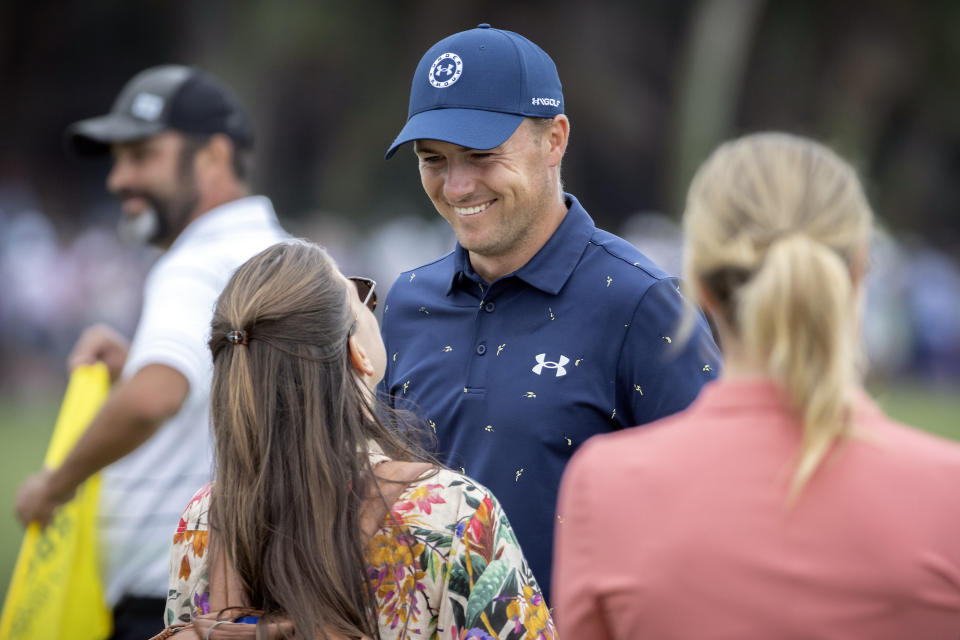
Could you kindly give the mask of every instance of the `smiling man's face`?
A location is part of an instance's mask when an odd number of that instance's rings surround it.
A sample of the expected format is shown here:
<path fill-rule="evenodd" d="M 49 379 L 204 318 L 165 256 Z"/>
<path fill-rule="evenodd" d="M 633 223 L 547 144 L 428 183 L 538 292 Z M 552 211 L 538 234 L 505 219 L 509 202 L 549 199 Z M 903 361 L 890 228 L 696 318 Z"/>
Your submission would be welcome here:
<path fill-rule="evenodd" d="M 460 244 L 474 256 L 508 259 L 511 254 L 527 254 L 531 245 L 545 241 L 543 231 L 549 227 L 546 237 L 555 229 L 556 221 L 547 213 L 557 208 L 558 195 L 555 183 L 551 179 L 551 169 L 548 159 L 549 144 L 529 120 L 525 120 L 508 140 L 499 146 L 489 150 L 470 149 L 449 143 L 432 140 L 416 140 L 414 149 L 418 157 L 422 184 L 437 210 L 451 225 Z"/>
<path fill-rule="evenodd" d="M 120 226 L 135 235 L 143 235 L 135 240 L 166 247 L 172 242 L 191 218 L 198 201 L 198 195 L 193 166 L 193 154 L 184 152 L 186 141 L 183 135 L 172 131 L 166 131 L 142 140 L 112 144 L 113 166 L 107 178 L 107 189 L 120 200 L 124 218 Z M 143 216 L 152 217 L 152 222 Z"/>

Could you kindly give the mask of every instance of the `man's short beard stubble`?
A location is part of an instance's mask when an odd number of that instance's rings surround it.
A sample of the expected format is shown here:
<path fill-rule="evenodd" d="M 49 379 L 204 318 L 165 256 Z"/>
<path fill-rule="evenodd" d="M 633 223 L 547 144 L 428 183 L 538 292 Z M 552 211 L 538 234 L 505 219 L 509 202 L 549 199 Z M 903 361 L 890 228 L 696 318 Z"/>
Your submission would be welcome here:
<path fill-rule="evenodd" d="M 193 170 L 193 162 L 197 152 L 205 142 L 185 137 L 177 160 L 177 184 L 175 194 L 166 200 L 146 191 L 124 190 L 117 194 L 122 198 L 133 196 L 140 197 L 149 203 L 148 209 L 132 219 L 123 214 L 118 223 L 118 233 L 122 240 L 131 244 L 147 244 L 162 248 L 169 247 L 191 220 L 199 200 L 199 195 Z"/>
<path fill-rule="evenodd" d="M 496 237 L 482 244 L 472 243 L 468 246 L 461 242 L 461 246 L 476 255 L 491 258 L 496 258 L 509 254 L 526 244 L 533 233 L 538 220 L 542 217 L 554 193 L 558 193 L 558 197 L 562 202 L 562 190 L 557 192 L 549 172 L 545 172 L 541 177 L 538 191 L 540 195 L 532 200 L 537 205 L 537 209 L 533 211 L 514 212 L 514 216 L 520 216 L 521 220 L 513 217 L 504 220 Z M 557 179 L 559 182 L 559 171 L 557 171 Z"/>

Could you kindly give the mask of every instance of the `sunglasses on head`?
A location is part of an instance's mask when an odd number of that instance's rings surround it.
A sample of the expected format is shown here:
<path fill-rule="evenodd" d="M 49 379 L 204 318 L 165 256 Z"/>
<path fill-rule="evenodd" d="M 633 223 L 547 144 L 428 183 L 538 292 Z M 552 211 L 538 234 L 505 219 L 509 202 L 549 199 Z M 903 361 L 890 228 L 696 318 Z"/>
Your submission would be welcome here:
<path fill-rule="evenodd" d="M 375 291 L 376 282 L 372 279 L 364 277 L 359 277 L 353 276 L 348 278 L 355 286 L 360 300 L 372 313 L 377 307 L 377 297 Z"/>

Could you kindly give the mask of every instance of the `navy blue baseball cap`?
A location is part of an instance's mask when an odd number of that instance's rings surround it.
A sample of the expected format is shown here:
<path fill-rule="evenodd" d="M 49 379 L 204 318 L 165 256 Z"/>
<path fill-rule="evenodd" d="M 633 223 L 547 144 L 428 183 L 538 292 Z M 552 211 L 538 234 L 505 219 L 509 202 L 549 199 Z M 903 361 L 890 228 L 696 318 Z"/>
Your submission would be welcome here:
<path fill-rule="evenodd" d="M 453 34 L 432 46 L 419 62 L 412 83 L 407 122 L 386 153 L 388 160 L 400 145 L 419 139 L 438 140 L 473 149 L 491 149 L 505 142 L 516 130 L 525 117 L 551 118 L 564 112 L 562 88 L 554 62 L 541 48 L 517 33 L 491 28 L 489 24 L 480 24 L 477 28 Z"/>

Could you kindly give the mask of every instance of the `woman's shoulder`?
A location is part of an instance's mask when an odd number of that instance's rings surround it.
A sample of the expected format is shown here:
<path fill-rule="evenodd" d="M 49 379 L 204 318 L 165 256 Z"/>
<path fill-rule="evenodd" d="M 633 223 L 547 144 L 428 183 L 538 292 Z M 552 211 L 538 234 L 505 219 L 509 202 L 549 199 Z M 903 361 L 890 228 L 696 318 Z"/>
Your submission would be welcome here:
<path fill-rule="evenodd" d="M 190 530 L 208 530 L 208 515 L 212 490 L 214 482 L 210 482 L 199 489 L 194 495 L 186 506 L 181 517 L 178 527 L 178 533 Z"/>
<path fill-rule="evenodd" d="M 408 524 L 413 523 L 424 528 L 446 530 L 450 525 L 469 518 L 478 510 L 492 511 L 499 510 L 499 506 L 492 494 L 486 487 L 466 475 L 444 468 L 434 468 L 408 485 L 394 502 L 391 511 L 394 521 Z"/>
<path fill-rule="evenodd" d="M 960 479 L 960 444 L 935 434 L 924 431 L 914 426 L 902 423 L 886 415 L 870 401 L 862 401 L 855 416 L 854 427 L 854 434 L 859 435 L 863 450 L 882 456 L 885 460 L 928 470 L 943 479 L 951 477 Z"/>

